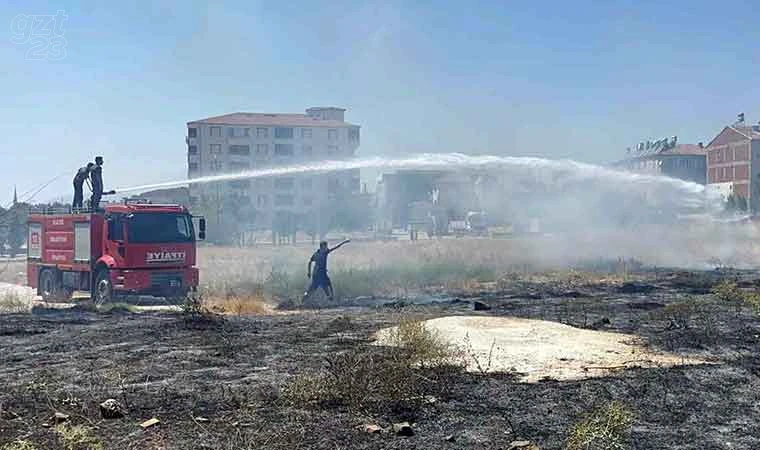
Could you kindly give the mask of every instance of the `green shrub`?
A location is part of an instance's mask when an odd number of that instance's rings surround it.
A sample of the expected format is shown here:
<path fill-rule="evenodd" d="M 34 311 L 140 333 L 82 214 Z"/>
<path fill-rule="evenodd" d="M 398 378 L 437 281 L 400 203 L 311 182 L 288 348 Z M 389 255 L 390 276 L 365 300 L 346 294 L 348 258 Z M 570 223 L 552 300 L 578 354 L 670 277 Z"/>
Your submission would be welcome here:
<path fill-rule="evenodd" d="M 92 434 L 92 429 L 81 425 L 60 425 L 56 427 L 56 431 L 59 435 L 60 442 L 65 450 L 102 450 L 103 446 L 99 439 Z"/>
<path fill-rule="evenodd" d="M 595 409 L 574 425 L 571 429 L 566 448 L 568 450 L 623 450 L 629 448 L 629 439 L 634 416 L 630 409 L 616 401 Z"/>
<path fill-rule="evenodd" d="M 30 442 L 25 440 L 16 440 L 0 447 L 0 450 L 37 450 L 36 446 Z"/>
<path fill-rule="evenodd" d="M 398 326 L 389 330 L 387 344 L 402 350 L 407 356 L 411 364 L 425 366 L 436 366 L 451 362 L 458 352 L 455 348 L 443 339 L 437 331 L 427 328 L 424 322 L 417 320 L 405 319 L 400 322 Z"/>

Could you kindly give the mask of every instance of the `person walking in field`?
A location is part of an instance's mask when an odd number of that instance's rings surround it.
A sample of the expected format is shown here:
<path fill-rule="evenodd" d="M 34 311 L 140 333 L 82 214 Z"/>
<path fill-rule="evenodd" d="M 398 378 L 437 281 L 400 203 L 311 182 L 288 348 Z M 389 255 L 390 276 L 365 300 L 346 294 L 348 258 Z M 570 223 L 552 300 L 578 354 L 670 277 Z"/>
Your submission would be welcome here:
<path fill-rule="evenodd" d="M 322 288 L 330 301 L 333 301 L 333 290 L 331 282 L 327 274 L 327 259 L 329 254 L 344 245 L 350 242 L 348 238 L 332 248 L 328 248 L 328 243 L 321 240 L 319 248 L 311 257 L 308 264 L 307 275 L 312 280 L 307 290 L 304 294 L 304 302 L 317 288 Z M 312 263 L 314 263 L 314 270 L 312 273 Z"/>

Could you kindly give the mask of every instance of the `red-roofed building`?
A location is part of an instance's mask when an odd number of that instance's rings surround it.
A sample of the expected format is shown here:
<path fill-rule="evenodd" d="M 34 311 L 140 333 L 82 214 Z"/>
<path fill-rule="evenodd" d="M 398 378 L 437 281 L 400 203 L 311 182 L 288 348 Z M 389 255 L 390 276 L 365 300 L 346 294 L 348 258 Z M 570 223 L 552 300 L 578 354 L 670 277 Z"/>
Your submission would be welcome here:
<path fill-rule="evenodd" d="M 334 107 L 316 107 L 307 109 L 304 114 L 282 113 L 275 114 L 238 112 L 187 122 L 188 179 L 275 167 L 353 158 L 360 144 L 360 127 L 344 121 L 345 109 Z M 293 234 L 296 229 L 325 232 L 331 219 L 324 214 L 332 210 L 328 205 L 342 194 L 360 194 L 360 181 L 358 169 L 326 174 L 307 174 L 234 180 L 222 182 L 189 185 L 191 206 L 204 211 L 208 216 L 211 238 L 220 233 L 220 240 L 233 231 L 228 225 L 234 220 L 237 229 L 241 226 L 250 230 L 270 229 L 280 234 Z M 244 215 L 240 211 L 253 211 Z"/>
<path fill-rule="evenodd" d="M 707 145 L 707 182 L 725 195 L 733 194 L 747 200 L 751 211 L 755 212 L 760 211 L 760 125 L 748 126 L 741 124 L 736 124 L 731 126 L 727 126 Z"/>
<path fill-rule="evenodd" d="M 706 184 L 706 162 L 705 149 L 702 144 L 676 144 L 675 139 L 669 143 L 662 141 L 648 150 L 643 148 L 627 159 L 614 163 L 614 167 L 636 172 L 658 174 L 702 184 Z"/>

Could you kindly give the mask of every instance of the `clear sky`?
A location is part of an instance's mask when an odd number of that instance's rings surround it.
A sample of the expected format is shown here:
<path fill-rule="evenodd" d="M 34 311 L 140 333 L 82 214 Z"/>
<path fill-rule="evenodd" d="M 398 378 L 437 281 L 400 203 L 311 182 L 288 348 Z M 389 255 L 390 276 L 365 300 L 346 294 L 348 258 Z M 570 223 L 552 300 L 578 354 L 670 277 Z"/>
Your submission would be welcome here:
<path fill-rule="evenodd" d="M 708 141 L 741 111 L 751 123 L 760 120 L 760 13 L 757 2 L 660 1 L 422 2 L 339 0 L 317 2 L 244 0 L 209 5 L 201 2 L 50 2 L 7 0 L 0 7 L 0 22 L 6 31 L 0 35 L 0 79 L 3 89 L 0 111 L 1 161 L 0 203 L 5 207 L 16 184 L 20 193 L 65 173 L 38 198 L 69 197 L 74 170 L 98 154 L 105 156 L 105 188 L 180 178 L 186 175 L 185 124 L 189 121 L 230 112 L 301 112 L 308 106 L 334 105 L 348 108 L 347 120 L 362 125 L 361 155 L 454 151 L 567 158 L 603 163 L 623 157 L 625 148 L 638 141 L 677 135 L 681 142 Z M 29 60 L 26 55 L 39 42 L 13 43 L 14 31 L 24 37 L 17 15 L 55 15 L 61 9 L 68 17 L 59 27 L 66 41 L 64 59 Z M 61 55 L 48 40 L 44 55 Z"/>

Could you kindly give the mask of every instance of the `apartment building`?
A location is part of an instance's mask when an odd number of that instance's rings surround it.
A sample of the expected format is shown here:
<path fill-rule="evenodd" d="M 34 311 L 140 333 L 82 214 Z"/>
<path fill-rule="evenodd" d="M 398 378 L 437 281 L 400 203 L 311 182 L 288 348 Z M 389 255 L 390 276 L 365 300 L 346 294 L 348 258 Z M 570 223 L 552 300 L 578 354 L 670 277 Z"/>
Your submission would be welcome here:
<path fill-rule="evenodd" d="M 636 150 L 625 159 L 612 164 L 613 167 L 634 172 L 662 175 L 706 185 L 706 150 L 702 143 L 694 144 L 678 144 L 675 138 L 669 142 L 664 139 L 651 148 L 646 148 L 642 145 L 640 149 Z"/>
<path fill-rule="evenodd" d="M 750 210 L 754 213 L 760 212 L 760 124 L 752 126 L 744 125 L 742 116 L 742 122 L 724 128 L 707 146 L 707 180 L 708 186 L 721 192 L 724 196 L 733 195 L 744 198 L 748 203 Z"/>
<path fill-rule="evenodd" d="M 194 178 L 282 166 L 316 163 L 320 161 L 346 159 L 354 156 L 360 144 L 360 127 L 344 120 L 345 109 L 334 107 L 314 107 L 306 110 L 304 114 L 234 113 L 188 122 L 186 139 L 188 164 L 188 178 Z M 335 202 L 347 195 L 359 195 L 360 189 L 359 169 L 321 174 L 306 174 L 259 178 L 190 185 L 190 205 L 206 213 L 212 230 L 215 224 L 219 233 L 228 233 L 231 225 L 252 230 L 270 230 L 282 234 L 294 233 L 296 229 L 322 234 L 328 230 Z"/>

